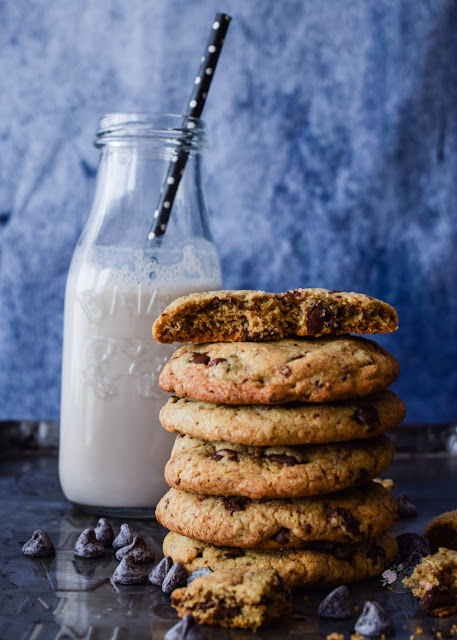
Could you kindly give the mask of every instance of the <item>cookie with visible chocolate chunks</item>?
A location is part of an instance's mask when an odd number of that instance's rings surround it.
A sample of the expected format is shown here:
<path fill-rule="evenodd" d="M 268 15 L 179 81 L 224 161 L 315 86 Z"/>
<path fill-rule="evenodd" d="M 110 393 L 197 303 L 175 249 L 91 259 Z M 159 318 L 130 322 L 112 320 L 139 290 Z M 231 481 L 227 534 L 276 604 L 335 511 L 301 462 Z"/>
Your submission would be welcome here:
<path fill-rule="evenodd" d="M 394 446 L 390 439 L 385 436 L 343 443 L 294 446 L 257 447 L 208 441 L 187 436 L 178 436 L 165 469 L 165 479 L 171 487 L 200 494 L 224 496 L 243 496 L 251 498 L 286 498 L 324 494 L 367 482 L 386 469 L 393 460 Z"/>
<path fill-rule="evenodd" d="M 441 514 L 430 520 L 425 531 L 424 535 L 429 541 L 432 550 L 436 550 L 440 547 L 445 547 L 457 551 L 457 510 L 453 510 Z"/>
<path fill-rule="evenodd" d="M 394 521 L 396 513 L 395 501 L 387 490 L 378 483 L 371 482 L 360 487 L 347 489 L 338 493 L 303 498 L 254 500 L 237 496 L 222 497 L 200 495 L 171 488 L 160 501 L 156 509 L 156 518 L 164 526 L 174 532 L 216 545 L 271 549 L 304 547 L 314 542 L 353 544 L 378 537 L 388 531 Z"/>
<path fill-rule="evenodd" d="M 169 305 L 154 323 L 152 336 L 162 343 L 185 342 L 201 343 L 208 342 L 227 342 L 276 340 L 296 335 L 303 336 L 339 335 L 348 333 L 369 334 L 392 332 L 398 328 L 398 317 L 396 312 L 389 304 L 366 295 L 353 292 L 331 291 L 320 288 L 309 288 L 292 290 L 281 294 L 247 290 L 216 291 L 192 294 L 179 298 Z"/>
<path fill-rule="evenodd" d="M 441 547 L 436 553 L 423 557 L 410 576 L 403 579 L 403 584 L 411 589 L 414 595 L 419 599 L 421 608 L 429 615 L 440 617 L 450 615 L 457 612 L 457 551 L 443 547 Z"/>
<path fill-rule="evenodd" d="M 369 395 L 386 389 L 399 375 L 399 366 L 394 357 L 375 342 L 361 337 L 347 336 L 338 338 L 333 337 L 284 339 L 272 342 L 247 342 L 186 345 L 177 350 L 162 370 L 159 382 L 163 390 L 172 392 L 181 397 L 187 396 L 196 400 L 228 404 L 278 404 L 295 401 L 312 402 L 328 402 Z"/>
<path fill-rule="evenodd" d="M 366 438 L 370 438 L 393 428 L 405 418 L 406 410 L 403 401 L 391 391 L 387 390 L 372 396 L 334 403 L 318 404 L 293 403 L 284 405 L 238 405 L 234 406 L 195 401 L 188 398 L 179 398 L 174 395 L 160 411 L 160 420 L 164 428 L 171 432 L 184 434 L 213 441 L 219 441 L 256 446 L 295 445 L 317 443 L 328 443 Z"/>
<path fill-rule="evenodd" d="M 388 533 L 376 540 L 351 546 L 341 547 L 333 552 L 324 550 L 296 549 L 266 550 L 219 547 L 174 533 L 170 533 L 164 538 L 163 549 L 165 554 L 182 563 L 189 573 L 204 566 L 214 571 L 237 567 L 246 569 L 274 569 L 288 587 L 325 587 L 355 582 L 379 575 L 396 561 L 398 553 L 398 545 L 393 535 Z"/>

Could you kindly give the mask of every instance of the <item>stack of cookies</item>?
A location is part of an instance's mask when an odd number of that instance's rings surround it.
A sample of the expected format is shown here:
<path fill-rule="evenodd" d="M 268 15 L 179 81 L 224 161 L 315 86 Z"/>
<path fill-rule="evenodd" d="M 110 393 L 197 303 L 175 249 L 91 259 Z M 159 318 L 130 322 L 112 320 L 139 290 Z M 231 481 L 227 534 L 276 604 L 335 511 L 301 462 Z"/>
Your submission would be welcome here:
<path fill-rule="evenodd" d="M 399 547 L 389 530 L 396 516 L 396 505 L 388 490 L 373 480 L 390 465 L 394 454 L 393 442 L 383 434 L 404 419 L 405 405 L 389 388 L 400 370 L 393 356 L 370 339 L 348 335 L 393 332 L 397 327 L 397 314 L 390 305 L 365 295 L 318 289 L 298 289 L 281 295 L 254 291 L 225 291 L 194 294 L 174 301 L 154 323 L 153 334 L 159 342 L 192 342 L 178 349 L 163 369 L 159 386 L 175 394 L 160 412 L 163 428 L 178 434 L 165 474 L 170 490 L 157 505 L 156 518 L 171 531 L 164 540 L 163 551 L 191 571 L 204 566 L 213 570 L 235 567 L 275 569 L 289 587 L 347 583 L 378 575 L 396 559 Z"/>

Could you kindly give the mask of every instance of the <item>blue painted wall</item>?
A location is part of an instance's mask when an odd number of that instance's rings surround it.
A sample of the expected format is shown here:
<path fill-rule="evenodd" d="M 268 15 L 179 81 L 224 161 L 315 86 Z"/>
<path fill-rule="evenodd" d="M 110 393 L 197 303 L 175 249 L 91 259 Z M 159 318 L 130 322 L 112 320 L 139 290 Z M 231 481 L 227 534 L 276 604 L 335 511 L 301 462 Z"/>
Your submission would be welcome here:
<path fill-rule="evenodd" d="M 131 110 L 180 111 L 185 107 L 198 61 L 214 12 L 225 9 L 234 16 L 205 111 L 212 147 L 206 163 L 207 198 L 213 211 L 213 229 L 222 260 L 226 287 L 283 290 L 304 285 L 363 291 L 391 302 L 400 314 L 400 331 L 379 340 L 399 358 L 403 374 L 394 387 L 407 401 L 409 422 L 457 420 L 457 261 L 456 257 L 457 147 L 457 6 L 454 0 L 414 1 L 362 0 L 234 0 L 221 4 L 220 0 L 128 0 L 61 0 L 57 2 L 24 0 L 0 3 L 0 304 L 0 419 L 58 417 L 64 282 L 72 251 L 89 212 L 98 157 L 91 144 L 100 113 Z"/>

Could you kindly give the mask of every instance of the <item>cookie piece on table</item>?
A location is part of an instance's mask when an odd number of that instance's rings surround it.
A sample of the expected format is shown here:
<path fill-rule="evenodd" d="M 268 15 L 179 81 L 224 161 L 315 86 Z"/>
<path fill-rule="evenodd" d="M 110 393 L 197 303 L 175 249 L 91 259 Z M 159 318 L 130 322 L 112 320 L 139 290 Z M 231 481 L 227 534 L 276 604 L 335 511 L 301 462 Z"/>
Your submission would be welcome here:
<path fill-rule="evenodd" d="M 184 435 L 177 437 L 169 460 L 165 468 L 165 478 L 170 487 L 200 494 L 224 496 L 243 496 L 251 498 L 286 498 L 324 494 L 365 483 L 387 468 L 391 463 L 395 453 L 392 441 L 385 436 L 343 443 L 295 446 L 255 447 L 203 440 Z"/>
<path fill-rule="evenodd" d="M 424 535 L 429 540 L 432 551 L 440 547 L 445 547 L 457 551 L 457 510 L 446 512 L 432 519 L 428 524 Z"/>
<path fill-rule="evenodd" d="M 173 392 L 182 398 L 187 396 L 196 400 L 229 404 L 277 404 L 296 401 L 313 402 L 328 402 L 369 395 L 384 390 L 399 376 L 399 365 L 393 356 L 372 340 L 351 336 L 338 338 L 333 337 L 290 339 L 261 343 L 247 342 L 188 345 L 178 348 L 162 371 L 159 381 L 162 390 Z"/>
<path fill-rule="evenodd" d="M 164 428 L 171 432 L 184 434 L 213 441 L 221 441 L 256 446 L 290 445 L 335 442 L 366 438 L 370 438 L 393 428 L 405 418 L 406 410 L 403 401 L 391 391 L 386 390 L 375 395 L 357 399 L 325 404 L 310 404 L 294 403 L 286 405 L 225 405 L 196 401 L 175 396 L 169 399 L 160 412 L 160 420 Z"/>
<path fill-rule="evenodd" d="M 404 585 L 411 588 L 414 595 L 420 599 L 421 608 L 430 615 L 441 617 L 457 612 L 457 551 L 442 547 L 434 554 L 425 556 L 412 572 L 411 576 L 403 580 Z"/>
<path fill-rule="evenodd" d="M 305 547 L 311 543 L 334 543 L 351 544 L 378 537 L 388 531 L 394 521 L 396 511 L 395 502 L 388 491 L 378 484 L 373 482 L 361 487 L 347 489 L 338 493 L 302 498 L 253 500 L 236 496 L 226 497 L 200 495 L 171 488 L 160 501 L 156 509 L 156 518 L 164 526 L 174 532 L 213 544 L 252 548 L 267 548 L 272 549 Z"/>
<path fill-rule="evenodd" d="M 366 334 L 393 332 L 398 328 L 398 317 L 396 311 L 386 303 L 366 295 L 352 292 L 331 291 L 320 288 L 294 289 L 281 294 L 250 290 L 195 293 L 179 298 L 169 305 L 155 322 L 153 328 L 153 337 L 162 343 L 183 342 L 228 342 L 268 340 L 276 340 L 295 335 L 306 336 L 336 335 L 349 333 Z"/>
<path fill-rule="evenodd" d="M 289 588 L 303 586 L 327 587 L 342 584 L 347 584 L 379 575 L 396 560 L 398 548 L 394 535 L 388 533 L 376 540 L 341 549 L 336 553 L 303 549 L 261 550 L 214 546 L 174 533 L 169 533 L 165 538 L 163 544 L 164 553 L 171 556 L 173 560 L 181 562 L 189 572 L 205 566 L 215 571 L 237 567 L 252 570 L 273 569 L 280 575 L 285 585 Z"/>
<path fill-rule="evenodd" d="M 171 603 L 181 618 L 189 612 L 201 624 L 216 624 L 224 627 L 256 629 L 264 623 L 278 617 L 292 609 L 288 599 L 290 594 L 277 573 L 271 569 L 252 570 L 247 568 L 232 568 L 217 571 L 196 579 L 187 587 L 174 590 L 171 596 Z"/>

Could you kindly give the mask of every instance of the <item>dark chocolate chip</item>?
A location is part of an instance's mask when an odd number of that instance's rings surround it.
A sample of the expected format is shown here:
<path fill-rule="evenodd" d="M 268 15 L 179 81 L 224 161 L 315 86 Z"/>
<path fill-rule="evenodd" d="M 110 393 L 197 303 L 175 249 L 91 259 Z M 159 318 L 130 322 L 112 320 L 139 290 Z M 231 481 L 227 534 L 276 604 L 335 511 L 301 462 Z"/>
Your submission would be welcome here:
<path fill-rule="evenodd" d="M 87 527 L 79 536 L 74 548 L 74 555 L 81 558 L 94 558 L 103 557 L 105 552 L 103 544 L 97 541 L 94 530 Z"/>
<path fill-rule="evenodd" d="M 367 428 L 368 432 L 374 431 L 380 424 L 380 419 L 379 414 L 376 408 L 372 405 L 367 404 L 363 404 L 356 409 L 351 417 L 351 419 L 358 423 L 360 425 Z"/>
<path fill-rule="evenodd" d="M 132 543 L 135 536 L 137 535 L 129 525 L 125 523 L 121 525 L 119 534 L 114 540 L 112 545 L 114 550 L 120 549 Z"/>
<path fill-rule="evenodd" d="M 134 558 L 136 562 L 140 563 L 153 562 L 154 560 L 154 554 L 149 548 L 143 538 L 137 535 L 133 540 L 131 544 L 124 547 L 120 549 L 116 552 L 116 558 L 119 562 L 128 555 Z"/>
<path fill-rule="evenodd" d="M 167 574 L 162 584 L 162 591 L 165 593 L 170 593 L 176 589 L 180 587 L 186 586 L 187 582 L 187 572 L 183 565 L 179 562 L 175 562 L 170 569 Z"/>
<path fill-rule="evenodd" d="M 212 573 L 211 569 L 207 567 L 202 567 L 197 569 L 190 574 L 187 579 L 187 585 L 191 584 L 194 580 L 198 578 Z"/>
<path fill-rule="evenodd" d="M 167 631 L 164 636 L 164 640 L 201 640 L 205 637 L 199 625 L 190 613 L 188 613 L 176 624 Z"/>
<path fill-rule="evenodd" d="M 291 369 L 286 365 L 284 365 L 280 367 L 279 372 L 286 378 L 288 378 L 291 374 Z"/>
<path fill-rule="evenodd" d="M 220 364 L 218 363 L 226 362 L 226 358 L 215 358 L 209 362 L 208 366 L 210 367 Z"/>
<path fill-rule="evenodd" d="M 288 536 L 289 530 L 286 528 L 281 528 L 273 537 L 272 539 L 276 541 L 278 544 L 282 545 L 286 544 L 289 540 Z"/>
<path fill-rule="evenodd" d="M 173 564 L 172 558 L 170 556 L 166 556 L 153 568 L 149 574 L 148 578 L 150 583 L 156 586 L 161 587 L 166 576 Z"/>
<path fill-rule="evenodd" d="M 240 557 L 244 557 L 245 553 L 242 549 L 235 548 L 224 553 L 224 558 L 227 559 L 232 559 Z"/>
<path fill-rule="evenodd" d="M 100 518 L 97 525 L 94 530 L 97 541 L 101 542 L 106 548 L 112 545 L 114 538 L 114 533 L 111 525 L 109 521 L 104 518 Z"/>
<path fill-rule="evenodd" d="M 215 309 L 219 309 L 222 304 L 221 300 L 218 297 L 214 297 L 212 301 L 210 302 L 210 306 Z"/>
<path fill-rule="evenodd" d="M 379 545 L 373 544 L 367 553 L 367 558 L 372 560 L 374 566 L 376 566 L 378 563 L 380 561 L 384 563 L 386 559 L 386 554 L 384 548 Z"/>
<path fill-rule="evenodd" d="M 320 604 L 317 610 L 318 615 L 325 618 L 338 619 L 345 619 L 351 617 L 352 613 L 349 598 L 349 591 L 347 586 L 341 585 L 329 593 L 326 597 Z"/>
<path fill-rule="evenodd" d="M 420 553 L 414 550 L 402 563 L 402 567 L 403 567 L 401 571 L 402 577 L 409 577 L 413 572 L 416 566 L 422 561 L 422 557 Z"/>
<path fill-rule="evenodd" d="M 122 560 L 116 569 L 113 575 L 112 580 L 117 583 L 127 585 L 141 584 L 147 582 L 147 572 L 138 565 L 133 557 L 127 554 Z"/>
<path fill-rule="evenodd" d="M 238 456 L 237 452 L 227 448 L 223 449 L 220 449 L 209 455 L 210 458 L 215 460 L 218 461 L 225 457 L 227 457 L 229 461 L 238 461 Z"/>
<path fill-rule="evenodd" d="M 231 619 L 235 617 L 241 613 L 242 609 L 238 606 L 228 606 L 220 602 L 216 607 L 213 613 L 214 619 L 222 621 Z"/>
<path fill-rule="evenodd" d="M 417 510 L 415 506 L 408 499 L 407 494 L 403 493 L 396 498 L 397 508 L 397 517 L 401 519 L 405 518 L 416 517 L 417 515 Z"/>
<path fill-rule="evenodd" d="M 308 321 L 307 323 L 308 333 L 312 335 L 315 334 L 320 333 L 325 326 L 326 325 L 333 328 L 335 321 L 335 314 L 332 310 L 322 303 L 318 303 L 311 308 L 308 312 Z"/>
<path fill-rule="evenodd" d="M 245 510 L 245 506 L 240 500 L 240 499 L 232 497 L 223 497 L 223 499 L 224 505 L 226 510 L 232 513 L 234 512 L 243 511 Z"/>
<path fill-rule="evenodd" d="M 355 630 L 365 636 L 379 636 L 383 633 L 386 637 L 394 634 L 394 627 L 392 622 L 382 607 L 376 601 L 366 601 L 362 613 L 357 620 L 355 624 Z"/>
<path fill-rule="evenodd" d="M 23 545 L 22 550 L 23 554 L 30 557 L 47 557 L 55 555 L 55 551 L 54 546 L 49 536 L 45 531 L 38 529 L 33 534 L 31 539 Z"/>
<path fill-rule="evenodd" d="M 207 354 L 203 353 L 193 353 L 191 360 L 191 362 L 199 364 L 209 365 L 207 364 L 210 362 L 210 358 Z"/>
<path fill-rule="evenodd" d="M 339 526 L 341 519 L 344 526 L 354 537 L 360 534 L 360 524 L 356 518 L 346 509 L 341 507 L 337 507 L 331 512 L 329 516 L 330 520 L 337 520 Z"/>
<path fill-rule="evenodd" d="M 410 556 L 413 552 L 417 552 L 423 557 L 429 555 L 431 551 L 429 541 L 424 537 L 415 533 L 406 532 L 396 537 L 399 548 L 400 559 L 402 560 Z"/>
<path fill-rule="evenodd" d="M 455 604 L 455 596 L 447 587 L 433 586 L 425 592 L 420 601 L 421 608 L 427 612 L 433 612 L 433 610 Z"/>
<path fill-rule="evenodd" d="M 296 457 L 286 453 L 268 453 L 264 456 L 270 460 L 279 464 L 282 466 L 293 466 L 300 463 Z"/>

